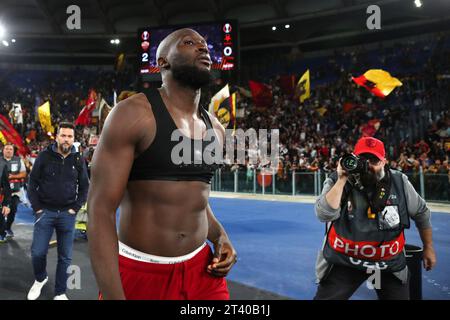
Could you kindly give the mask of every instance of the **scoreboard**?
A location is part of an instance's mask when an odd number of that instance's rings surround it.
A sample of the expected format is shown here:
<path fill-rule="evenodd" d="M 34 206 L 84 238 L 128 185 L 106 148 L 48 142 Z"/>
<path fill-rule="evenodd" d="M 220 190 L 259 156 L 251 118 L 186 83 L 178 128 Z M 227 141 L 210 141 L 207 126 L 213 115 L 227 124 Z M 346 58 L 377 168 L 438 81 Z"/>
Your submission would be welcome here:
<path fill-rule="evenodd" d="M 172 32 L 178 29 L 185 28 L 190 28 L 196 31 L 205 38 L 209 49 L 212 62 L 211 70 L 222 73 L 227 73 L 229 77 L 238 72 L 239 66 L 239 38 L 238 25 L 237 21 L 231 20 L 229 21 L 172 26 L 140 28 L 138 31 L 138 43 L 139 72 L 144 80 L 160 79 L 160 76 L 156 77 L 151 75 L 158 75 L 160 71 L 157 65 L 156 56 L 157 47 L 164 38 Z"/>

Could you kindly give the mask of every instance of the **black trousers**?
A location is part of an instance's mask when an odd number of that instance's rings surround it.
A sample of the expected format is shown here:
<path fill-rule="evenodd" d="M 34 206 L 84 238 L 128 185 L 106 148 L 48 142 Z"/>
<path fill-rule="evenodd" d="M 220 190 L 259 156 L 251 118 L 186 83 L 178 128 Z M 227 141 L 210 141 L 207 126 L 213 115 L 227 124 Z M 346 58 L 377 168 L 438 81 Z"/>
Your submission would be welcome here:
<path fill-rule="evenodd" d="M 6 233 L 5 234 L 6 226 L 6 219 L 1 213 L 0 211 L 0 237 L 5 237 Z"/>
<path fill-rule="evenodd" d="M 6 220 L 5 230 L 11 230 L 12 225 L 15 219 L 16 214 L 18 205 L 20 201 L 19 197 L 17 195 L 13 195 L 11 199 L 10 210 L 10 212 Z"/>
<path fill-rule="evenodd" d="M 372 274 L 368 274 L 365 270 L 361 270 L 343 266 L 334 265 L 330 272 L 321 282 L 318 287 L 314 300 L 348 300 L 354 293 Z M 381 272 L 380 289 L 375 289 L 378 299 L 383 300 L 409 300 L 409 278 L 406 284 L 405 284 L 393 274 L 388 272 Z"/>

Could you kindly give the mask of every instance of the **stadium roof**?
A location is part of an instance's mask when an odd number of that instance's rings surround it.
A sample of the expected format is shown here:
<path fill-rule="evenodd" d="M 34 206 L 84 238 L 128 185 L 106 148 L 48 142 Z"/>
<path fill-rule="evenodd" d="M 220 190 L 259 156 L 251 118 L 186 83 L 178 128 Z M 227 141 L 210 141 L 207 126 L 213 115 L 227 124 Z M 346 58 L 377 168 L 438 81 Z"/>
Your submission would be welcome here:
<path fill-rule="evenodd" d="M 373 41 L 442 30 L 450 30 L 450 0 L 422 0 L 423 6 L 417 9 L 413 0 L 247 0 L 126 0 L 0 0 L 0 23 L 6 29 L 4 38 L 10 45 L 6 47 L 0 43 L 0 61 L 31 61 L 35 58 L 51 59 L 61 57 L 77 59 L 102 58 L 114 57 L 119 51 L 132 55 L 137 51 L 136 31 L 139 27 L 156 26 L 237 19 L 240 25 L 240 42 L 242 51 L 275 47 L 299 47 L 306 51 L 357 43 L 363 41 Z M 378 4 L 381 9 L 381 30 L 367 30 L 366 21 L 369 16 L 366 11 L 370 4 Z M 69 15 L 66 11 L 71 4 L 77 4 L 81 10 L 81 30 L 69 30 L 66 25 Z M 117 46 L 113 46 L 109 41 L 116 37 L 122 42 Z M 272 26 L 277 26 L 277 30 L 273 31 Z M 289 29 L 284 28 L 286 24 L 290 25 Z M 17 41 L 10 43 L 13 38 Z"/>

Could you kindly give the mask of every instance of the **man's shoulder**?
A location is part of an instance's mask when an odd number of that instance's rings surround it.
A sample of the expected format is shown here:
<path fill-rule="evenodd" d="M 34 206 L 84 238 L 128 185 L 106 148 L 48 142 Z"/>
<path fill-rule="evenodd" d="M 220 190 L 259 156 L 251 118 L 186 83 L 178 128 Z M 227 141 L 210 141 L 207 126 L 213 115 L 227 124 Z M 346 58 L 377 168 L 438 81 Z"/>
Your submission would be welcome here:
<path fill-rule="evenodd" d="M 146 144 L 147 146 L 147 141 L 153 141 L 156 130 L 156 121 L 149 102 L 144 93 L 138 93 L 119 102 L 110 112 L 106 119 L 101 133 L 99 142 L 97 148 L 102 151 L 105 145 L 108 148 L 119 148 L 123 146 Z"/>
<path fill-rule="evenodd" d="M 74 159 L 78 161 L 83 159 L 84 158 L 82 154 L 79 152 L 78 151 L 70 153 L 70 156 Z"/>
<path fill-rule="evenodd" d="M 392 176 L 398 177 L 403 179 L 404 180 L 408 180 L 408 179 L 407 175 L 400 171 L 395 169 L 390 168 L 389 170 Z"/>
<path fill-rule="evenodd" d="M 145 109 L 149 107 L 150 106 L 151 108 L 151 105 L 147 98 L 145 94 L 141 92 L 142 93 L 137 93 L 117 103 L 117 104 L 113 109 L 112 111 L 116 109 L 117 110 L 133 108 L 138 111 L 140 108 Z"/>
<path fill-rule="evenodd" d="M 151 105 L 144 93 L 138 93 L 121 101 L 111 110 L 110 114 L 107 118 L 109 122 L 118 123 L 131 124 L 135 125 L 143 121 L 148 120 L 153 118 L 153 113 L 151 109 Z"/>
<path fill-rule="evenodd" d="M 41 161 L 48 158 L 48 157 L 52 155 L 52 152 L 47 148 L 44 149 L 38 153 L 38 155 L 36 159 L 37 160 L 39 159 Z"/>

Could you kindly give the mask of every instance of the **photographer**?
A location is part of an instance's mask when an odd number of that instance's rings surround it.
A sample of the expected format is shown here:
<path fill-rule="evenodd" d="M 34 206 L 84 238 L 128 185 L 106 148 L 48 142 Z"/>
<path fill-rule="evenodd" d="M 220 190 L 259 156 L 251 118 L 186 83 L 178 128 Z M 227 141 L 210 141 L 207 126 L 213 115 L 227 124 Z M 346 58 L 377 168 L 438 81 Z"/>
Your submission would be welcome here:
<path fill-rule="evenodd" d="M 13 143 L 6 143 L 2 151 L 3 154 L 0 158 L 0 171 L 3 171 L 3 168 L 6 167 L 8 174 L 8 179 L 12 193 L 10 205 L 10 212 L 8 216 L 5 228 L 6 236 L 9 239 L 13 238 L 14 234 L 12 230 L 12 226 L 14 221 L 17 210 L 18 204 L 20 203 L 21 189 L 24 185 L 24 181 L 27 175 L 25 164 L 23 160 L 18 156 L 14 155 L 15 151 Z"/>
<path fill-rule="evenodd" d="M 326 179 L 320 198 L 316 200 L 315 211 L 320 221 L 326 222 L 326 235 L 316 263 L 316 273 L 319 284 L 315 299 L 349 299 L 362 283 L 374 273 L 380 275 L 379 286 L 374 286 L 379 299 L 384 300 L 396 299 L 401 300 L 409 300 L 409 275 L 404 252 L 405 239 L 403 230 L 410 227 L 409 217 L 413 219 L 422 239 L 424 249 L 423 256 L 423 263 L 426 270 L 431 270 L 436 262 L 432 241 L 432 233 L 429 210 L 425 202 L 416 192 L 406 176 L 400 172 L 390 169 L 386 164 L 384 144 L 380 140 L 370 137 L 364 137 L 357 142 L 352 155 L 347 155 L 340 159 L 337 170 Z"/>

